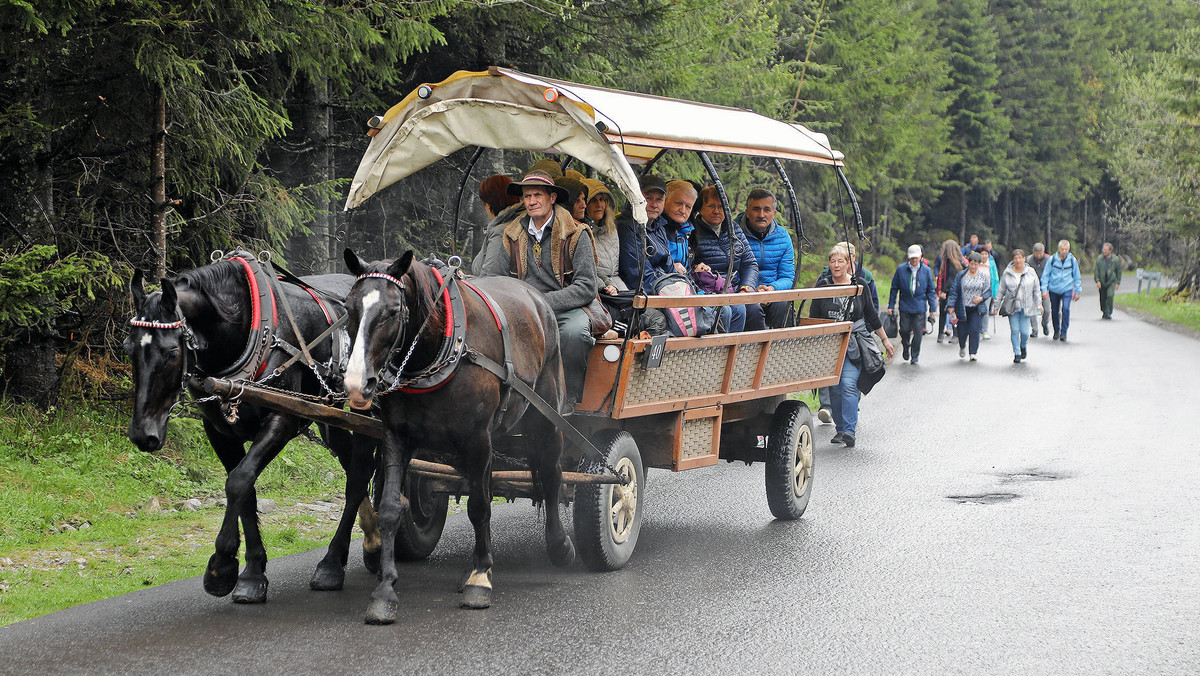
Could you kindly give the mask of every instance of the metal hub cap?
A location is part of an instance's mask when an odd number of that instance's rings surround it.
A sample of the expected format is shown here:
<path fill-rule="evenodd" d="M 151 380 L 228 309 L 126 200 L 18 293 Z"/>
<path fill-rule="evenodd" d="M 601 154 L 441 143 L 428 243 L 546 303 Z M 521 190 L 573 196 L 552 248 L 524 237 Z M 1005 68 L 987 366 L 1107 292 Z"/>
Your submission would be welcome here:
<path fill-rule="evenodd" d="M 637 505 L 638 478 L 635 473 L 633 464 L 629 458 L 622 458 L 617 464 L 615 468 L 618 474 L 630 477 L 629 483 L 623 486 L 615 484 L 609 486 L 610 535 L 613 542 L 620 544 L 625 542 L 632 532 Z"/>
<path fill-rule="evenodd" d="M 803 425 L 797 435 L 793 463 L 793 489 L 796 495 L 803 495 L 806 486 L 811 477 L 811 473 L 813 453 L 813 441 L 810 427 Z"/>

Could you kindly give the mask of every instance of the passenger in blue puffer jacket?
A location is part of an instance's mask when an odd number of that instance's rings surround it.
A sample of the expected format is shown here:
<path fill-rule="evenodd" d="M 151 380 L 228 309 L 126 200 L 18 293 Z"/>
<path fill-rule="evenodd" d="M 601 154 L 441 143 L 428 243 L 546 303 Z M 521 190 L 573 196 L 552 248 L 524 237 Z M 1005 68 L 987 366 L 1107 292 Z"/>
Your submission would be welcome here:
<path fill-rule="evenodd" d="M 741 226 L 758 266 L 758 282 L 755 291 L 787 290 L 793 288 L 795 273 L 795 253 L 790 234 L 775 221 L 776 201 L 772 193 L 764 189 L 753 189 L 748 196 L 746 211 L 736 219 Z M 761 306 L 765 316 L 765 324 L 771 328 L 778 328 L 786 325 L 792 304 L 787 301 L 778 301 Z M 753 321 L 748 314 L 747 321 L 748 326 Z"/>

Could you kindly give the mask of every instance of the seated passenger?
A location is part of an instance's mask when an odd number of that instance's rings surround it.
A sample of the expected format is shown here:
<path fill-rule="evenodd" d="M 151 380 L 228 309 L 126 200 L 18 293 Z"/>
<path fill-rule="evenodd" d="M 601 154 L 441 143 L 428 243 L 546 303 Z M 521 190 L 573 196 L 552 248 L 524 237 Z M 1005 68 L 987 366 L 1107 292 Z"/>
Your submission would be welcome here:
<path fill-rule="evenodd" d="M 588 187 L 588 198 L 585 214 L 586 221 L 592 229 L 598 261 L 597 274 L 602 293 L 613 295 L 629 289 L 619 274 L 619 265 L 620 245 L 616 227 L 613 195 L 600 180 L 585 178 L 583 182 Z"/>
<path fill-rule="evenodd" d="M 758 267 L 745 236 L 739 227 L 723 227 L 725 219 L 725 210 L 716 186 L 708 186 L 701 190 L 699 196 L 701 207 L 694 221 L 697 225 L 692 235 L 693 271 L 724 275 L 729 271 L 730 249 L 731 230 L 736 237 L 733 249 L 736 258 L 732 273 L 726 284 L 739 292 L 754 292 L 758 277 Z M 730 331 L 738 331 L 739 318 L 745 330 L 759 330 L 765 328 L 762 309 L 757 303 L 741 306 L 733 306 Z"/>
<path fill-rule="evenodd" d="M 507 186 L 513 182 L 507 175 L 494 175 L 481 182 L 479 189 L 479 197 L 489 221 L 482 231 L 483 241 L 472 262 L 471 273 L 477 276 L 481 275 L 489 251 L 499 247 L 504 224 L 518 217 L 525 210 L 520 199 L 507 193 Z"/>
<path fill-rule="evenodd" d="M 794 283 L 795 269 L 795 253 L 790 235 L 786 229 L 775 221 L 775 195 L 764 189 L 753 189 L 748 196 L 746 211 L 736 219 L 741 225 L 758 266 L 758 283 L 755 290 L 760 292 L 791 289 Z M 774 328 L 783 327 L 789 319 L 792 303 L 788 301 L 759 304 L 767 327 Z M 748 318 L 747 323 L 757 326 L 757 319 Z"/>
<path fill-rule="evenodd" d="M 663 214 L 666 218 L 665 229 L 668 244 L 676 271 L 686 275 L 688 271 L 688 265 L 691 257 L 689 249 L 689 237 L 694 228 L 691 222 L 692 209 L 697 197 L 697 191 L 690 182 L 681 180 L 667 182 Z"/>
<path fill-rule="evenodd" d="M 628 288 L 636 290 L 641 286 L 645 293 L 652 295 L 657 278 L 677 271 L 671 255 L 666 228 L 667 219 L 662 215 L 667 190 L 666 183 L 659 177 L 653 174 L 642 176 L 639 182 L 646 204 L 647 221 L 645 250 L 642 249 L 638 224 L 629 216 L 623 217 L 617 226 L 620 246 L 619 271 Z M 639 279 L 639 263 L 644 260 L 644 269 Z"/>
<path fill-rule="evenodd" d="M 586 216 L 586 206 L 588 198 L 588 188 L 581 180 L 565 175 L 554 179 L 556 185 L 566 189 L 568 194 L 566 202 L 561 205 L 567 208 L 577 222 L 584 223 Z"/>
<path fill-rule="evenodd" d="M 583 308 L 596 299 L 597 289 L 594 247 L 588 226 L 575 221 L 568 210 L 556 204 L 569 196 L 546 172 L 532 171 L 520 182 L 511 183 L 506 190 L 521 197 L 527 214 L 505 224 L 499 250 L 487 260 L 483 275 L 498 276 L 509 275 L 525 281 L 544 293 L 558 320 L 562 360 L 568 400 L 578 402 L 582 390 L 587 353 L 595 342 L 589 318 Z M 560 256 L 564 241 L 570 257 Z"/>

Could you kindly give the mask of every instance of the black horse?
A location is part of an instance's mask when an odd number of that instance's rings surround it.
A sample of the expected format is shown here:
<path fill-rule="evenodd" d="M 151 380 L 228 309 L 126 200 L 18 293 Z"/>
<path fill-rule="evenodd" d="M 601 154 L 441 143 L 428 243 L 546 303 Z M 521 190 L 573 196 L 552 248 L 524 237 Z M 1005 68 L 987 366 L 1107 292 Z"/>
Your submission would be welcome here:
<path fill-rule="evenodd" d="M 475 531 L 475 548 L 462 586 L 464 607 L 483 608 L 490 606 L 493 564 L 490 528 L 493 437 L 516 432 L 523 434 L 533 479 L 535 502 L 544 502 L 547 550 L 554 565 L 567 566 L 574 560 L 575 548 L 562 527 L 559 511 L 563 441 L 558 430 L 491 372 L 469 359 L 472 350 L 502 365 L 510 360 L 514 375 L 560 411 L 564 396 L 556 317 L 543 295 L 523 282 L 506 278 L 482 279 L 439 293 L 443 279 L 430 266 L 414 261 L 410 250 L 397 261 L 368 263 L 346 249 L 347 268 L 358 277 L 346 301 L 353 347 L 345 381 L 352 408 L 367 409 L 376 395 L 386 431 L 382 445 L 383 489 L 378 508 L 382 532 L 381 579 L 367 610 L 366 622 L 384 625 L 395 621 L 399 602 L 393 588 L 398 576 L 393 551 L 398 522 L 409 504 L 401 489 L 414 450 L 427 452 L 458 470 L 468 481 L 468 514 Z M 507 317 L 509 338 L 502 336 L 500 315 Z M 451 290 L 457 292 L 462 302 L 446 303 Z M 381 383 L 381 371 L 390 381 Z"/>
<path fill-rule="evenodd" d="M 340 301 L 322 300 L 299 285 L 269 281 L 260 264 L 247 254 L 183 273 L 173 280 L 162 280 L 162 290 L 146 295 L 141 272 L 135 272 L 130 289 L 137 312 L 125 345 L 134 368 L 135 406 L 127 437 L 141 450 L 153 453 L 162 447 L 169 415 L 185 386 L 202 396 L 188 380 L 193 376 L 222 374 L 235 379 L 243 374 L 267 382 L 272 387 L 298 393 L 321 394 L 324 386 L 308 366 L 298 362 L 273 378 L 271 374 L 291 356 L 280 345 L 299 346 L 302 339 L 313 340 L 345 311 Z M 265 572 L 267 557 L 259 529 L 255 480 L 287 443 L 307 427 L 310 421 L 241 402 L 233 416 L 227 403 L 211 400 L 199 404 L 204 430 L 226 473 L 226 512 L 203 582 L 205 590 L 216 597 L 232 593 L 235 603 L 264 603 L 268 584 Z M 336 534 L 312 578 L 311 587 L 317 590 L 341 590 L 356 510 L 366 533 L 363 559 L 376 568 L 379 546 L 377 521 L 369 501 L 364 501 L 374 469 L 375 443 L 339 429 L 319 426 L 320 432 L 346 471 L 346 502 Z M 311 286 L 343 298 L 354 279 L 346 275 L 326 275 L 303 278 Z M 329 337 L 310 350 L 314 361 L 330 361 L 334 340 Z M 238 576 L 239 516 L 246 540 L 246 566 Z M 279 305 L 285 300 L 290 307 L 301 336 L 296 336 Z"/>

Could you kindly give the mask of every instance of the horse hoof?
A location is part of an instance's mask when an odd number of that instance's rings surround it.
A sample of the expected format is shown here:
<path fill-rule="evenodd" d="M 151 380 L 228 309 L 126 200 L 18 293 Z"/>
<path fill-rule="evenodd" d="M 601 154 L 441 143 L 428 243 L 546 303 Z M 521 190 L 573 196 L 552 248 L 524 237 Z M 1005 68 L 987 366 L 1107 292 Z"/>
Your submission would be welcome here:
<path fill-rule="evenodd" d="M 264 577 L 258 579 L 239 579 L 233 592 L 233 602 L 241 604 L 256 604 L 265 603 L 267 595 L 268 580 Z"/>
<path fill-rule="evenodd" d="M 381 599 L 372 599 L 368 607 L 364 620 L 366 624 L 373 625 L 389 625 L 395 623 L 397 618 L 398 604 L 396 601 Z"/>
<path fill-rule="evenodd" d="M 209 560 L 203 582 L 203 587 L 208 594 L 217 597 L 223 597 L 230 594 L 238 583 L 237 576 L 237 559 L 227 559 L 215 554 Z"/>
<path fill-rule="evenodd" d="M 460 603 L 460 607 L 472 609 L 487 609 L 490 605 L 490 600 L 492 592 L 492 588 L 475 585 L 467 585 L 463 591 L 463 597 Z"/>
<path fill-rule="evenodd" d="M 564 539 L 558 546 L 550 545 L 548 548 L 548 553 L 552 564 L 558 567 L 568 567 L 575 561 L 576 552 L 570 537 L 564 535 Z"/>
<path fill-rule="evenodd" d="M 363 552 L 363 562 L 366 569 L 370 574 L 378 575 L 380 571 L 381 551 L 381 547 L 373 550 L 369 550 L 364 547 Z"/>
<path fill-rule="evenodd" d="M 326 565 L 322 563 L 316 569 L 310 582 L 310 588 L 315 591 L 336 591 L 343 589 L 345 574 L 344 569 L 331 565 Z"/>

